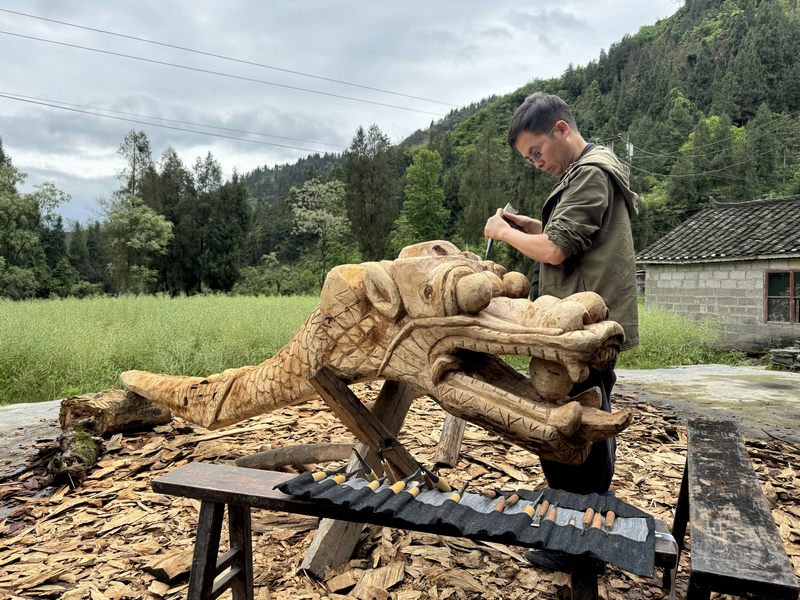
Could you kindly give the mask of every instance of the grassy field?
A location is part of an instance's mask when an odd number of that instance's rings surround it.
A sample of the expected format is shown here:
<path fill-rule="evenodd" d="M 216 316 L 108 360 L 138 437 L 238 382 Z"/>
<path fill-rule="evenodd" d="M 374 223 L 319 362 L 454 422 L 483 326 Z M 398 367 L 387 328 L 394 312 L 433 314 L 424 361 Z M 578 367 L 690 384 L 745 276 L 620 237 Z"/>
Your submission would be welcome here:
<path fill-rule="evenodd" d="M 0 300 L 0 404 L 41 401 L 120 386 L 118 375 L 122 370 L 135 369 L 178 374 L 207 375 L 228 368 L 259 363 L 276 352 L 293 334 L 318 303 L 318 297 L 252 297 L 202 296 L 178 298 L 131 296 L 116 298 L 50 300 L 17 302 Z M 641 307 L 640 324 L 642 345 L 637 349 L 623 353 L 618 366 L 622 368 L 647 368 L 712 362 L 733 363 L 741 361 L 741 357 L 713 349 L 715 333 L 711 326 L 690 321 L 664 311 Z M 508 361 L 519 369 L 527 369 L 529 360 L 513 356 Z"/>
<path fill-rule="evenodd" d="M 181 374 L 208 375 L 227 368 L 259 363 L 276 352 L 293 334 L 319 302 L 318 297 L 250 297 L 202 296 L 175 298 L 144 296 L 114 298 L 49 300 L 20 302 L 0 301 L 0 404 L 47 400 L 120 386 L 118 375 L 122 370 L 136 369 Z"/>

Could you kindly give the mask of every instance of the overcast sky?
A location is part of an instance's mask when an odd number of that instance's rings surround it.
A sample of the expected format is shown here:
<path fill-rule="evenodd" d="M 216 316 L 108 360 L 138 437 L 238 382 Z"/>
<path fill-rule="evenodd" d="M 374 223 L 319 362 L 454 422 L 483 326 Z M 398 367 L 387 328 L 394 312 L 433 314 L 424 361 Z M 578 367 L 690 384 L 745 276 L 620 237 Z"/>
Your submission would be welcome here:
<path fill-rule="evenodd" d="M 515 90 L 533 79 L 560 75 L 569 64 L 584 65 L 623 36 L 674 13 L 681 3 L 676 0 L 563 0 L 551 3 L 493 0 L 373 2 L 306 0 L 259 2 L 188 0 L 107 1 L 3 0 L 0 8 L 273 67 L 252 65 L 0 11 L 0 54 L 3 58 L 0 94 L 26 97 L 27 102 L 0 97 L 0 137 L 15 166 L 29 175 L 24 189 L 49 180 L 73 198 L 59 210 L 67 221 L 101 218 L 96 198 L 107 197 L 120 186 L 115 174 L 124 166 L 116 151 L 124 135 L 133 127 L 147 132 L 155 161 L 169 145 L 175 148 L 187 167 L 210 150 L 222 165 L 227 178 L 235 167 L 241 174 L 263 165 L 291 162 L 314 151 L 341 151 L 348 146 L 357 127 L 376 123 L 395 143 L 456 107 Z M 142 121 L 171 119 L 160 124 L 252 140 L 244 141 L 100 117 L 32 103 L 52 104 Z M 78 45 L 147 60 L 138 60 L 51 43 Z M 327 81 L 321 77 L 386 91 Z"/>

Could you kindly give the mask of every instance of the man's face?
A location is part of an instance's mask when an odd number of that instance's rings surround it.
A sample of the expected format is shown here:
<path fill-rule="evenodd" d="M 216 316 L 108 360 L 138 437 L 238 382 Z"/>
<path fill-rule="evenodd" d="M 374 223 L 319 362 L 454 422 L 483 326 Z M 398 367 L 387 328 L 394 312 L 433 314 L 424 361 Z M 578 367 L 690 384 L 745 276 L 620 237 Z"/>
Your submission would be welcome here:
<path fill-rule="evenodd" d="M 562 124 L 567 125 L 563 121 L 559 121 L 546 133 L 535 133 L 524 131 L 518 136 L 515 146 L 516 150 L 521 154 L 527 166 L 541 170 L 558 177 L 563 174 L 571 161 L 566 160 L 567 149 L 564 139 L 564 132 Z"/>

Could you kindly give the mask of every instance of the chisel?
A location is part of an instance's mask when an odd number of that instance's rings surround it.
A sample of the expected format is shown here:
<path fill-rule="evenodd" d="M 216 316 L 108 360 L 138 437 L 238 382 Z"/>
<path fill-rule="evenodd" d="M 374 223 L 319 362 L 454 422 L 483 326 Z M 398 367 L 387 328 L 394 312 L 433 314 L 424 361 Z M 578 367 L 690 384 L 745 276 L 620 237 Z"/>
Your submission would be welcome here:
<path fill-rule="evenodd" d="M 377 475 L 372 468 L 368 465 L 364 459 L 359 453 L 358 451 L 354 450 L 354 453 L 365 475 L 370 481 L 374 481 L 378 479 Z"/>
<path fill-rule="evenodd" d="M 604 528 L 606 532 L 610 532 L 613 528 L 615 523 L 616 518 L 616 514 L 612 511 L 607 511 L 606 515 Z"/>
<path fill-rule="evenodd" d="M 584 535 L 586 530 L 591 526 L 595 512 L 593 508 L 590 507 L 585 511 L 582 523 L 583 529 L 580 535 Z"/>
<path fill-rule="evenodd" d="M 539 527 L 541 523 L 543 517 L 546 513 L 548 509 L 549 505 L 549 501 L 545 499 L 542 503 L 537 509 L 532 522 L 532 526 Z"/>

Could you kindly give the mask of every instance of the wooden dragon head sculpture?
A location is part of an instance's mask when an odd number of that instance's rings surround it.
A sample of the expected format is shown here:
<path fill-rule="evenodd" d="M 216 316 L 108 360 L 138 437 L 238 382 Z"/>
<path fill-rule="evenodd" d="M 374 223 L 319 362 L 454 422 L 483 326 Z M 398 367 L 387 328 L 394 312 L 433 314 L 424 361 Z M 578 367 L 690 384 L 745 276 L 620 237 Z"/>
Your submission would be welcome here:
<path fill-rule="evenodd" d="M 560 300 L 549 296 L 529 301 L 527 278 L 469 253 L 463 253 L 447 241 L 432 241 L 404 248 L 397 260 L 337 266 L 329 273 L 321 294 L 321 304 L 289 343 L 272 358 L 257 366 L 229 370 L 206 378 L 160 375 L 138 371 L 123 372 L 123 383 L 140 395 L 169 407 L 175 413 L 207 427 L 217 427 L 313 397 L 315 392 L 306 379 L 326 365 L 348 382 L 384 379 L 401 381 L 434 398 L 447 412 L 479 425 L 543 457 L 569 463 L 583 462 L 593 442 L 613 436 L 631 423 L 628 411 L 609 413 L 600 410 L 601 397 L 596 387 L 573 398 L 566 397 L 574 383 L 586 380 L 590 367 L 602 368 L 616 360 L 624 335 L 620 324 L 605 320 L 608 311 L 601 297 L 588 291 Z M 529 378 L 501 361 L 501 354 L 531 357 Z"/>

